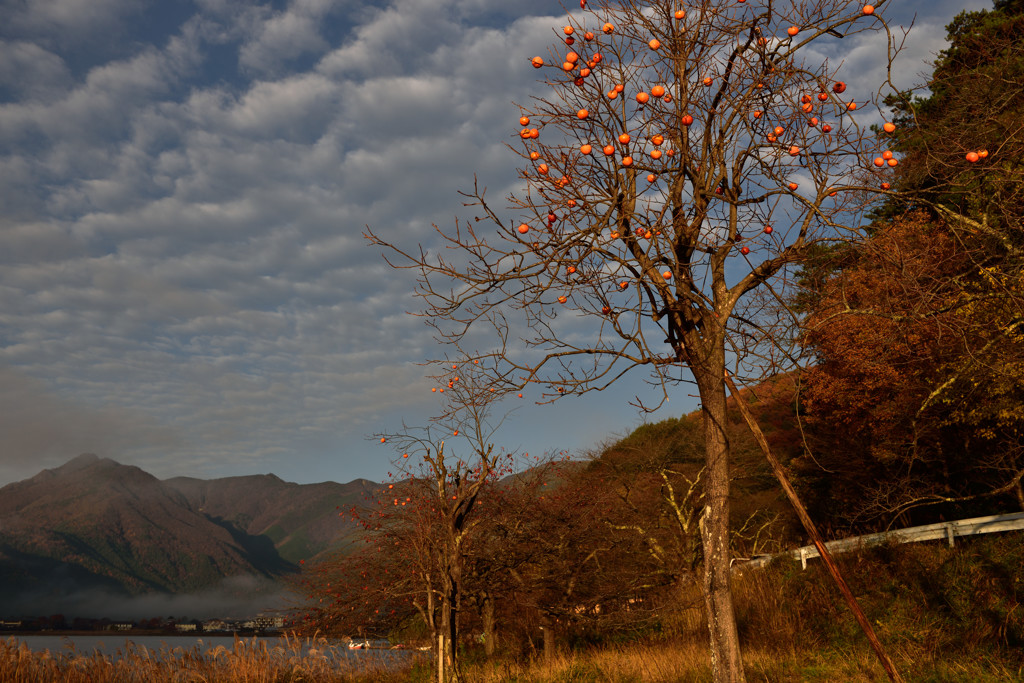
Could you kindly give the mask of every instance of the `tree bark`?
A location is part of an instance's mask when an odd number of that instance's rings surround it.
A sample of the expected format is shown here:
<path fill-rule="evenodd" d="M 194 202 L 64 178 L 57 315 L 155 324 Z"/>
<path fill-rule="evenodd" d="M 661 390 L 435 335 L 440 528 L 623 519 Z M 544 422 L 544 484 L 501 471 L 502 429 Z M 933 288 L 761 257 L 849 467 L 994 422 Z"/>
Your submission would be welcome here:
<path fill-rule="evenodd" d="M 493 599 L 489 593 L 484 593 L 482 600 L 482 617 L 485 655 L 488 659 L 494 656 L 496 645 L 496 630 Z"/>
<path fill-rule="evenodd" d="M 703 577 L 703 590 L 707 611 L 713 679 L 717 683 L 745 683 L 745 679 L 731 590 L 731 561 L 729 527 L 730 508 L 729 501 L 729 444 L 725 430 L 727 417 L 724 379 L 725 365 L 723 340 L 713 338 L 705 341 L 705 347 L 711 350 L 691 366 L 698 387 L 702 405 L 702 424 L 705 443 L 705 462 L 704 509 L 700 521 L 700 528 L 704 554 Z"/>
<path fill-rule="evenodd" d="M 458 558 L 450 558 L 451 565 L 445 578 L 441 609 L 441 631 L 444 636 L 444 650 L 439 655 L 443 662 L 445 680 L 458 683 L 463 680 L 457 649 L 458 645 L 458 616 L 457 611 L 461 586 L 461 569 Z"/>
<path fill-rule="evenodd" d="M 545 663 L 550 666 L 553 662 L 557 651 L 557 642 L 555 629 L 550 619 L 543 628 L 543 643 Z"/>

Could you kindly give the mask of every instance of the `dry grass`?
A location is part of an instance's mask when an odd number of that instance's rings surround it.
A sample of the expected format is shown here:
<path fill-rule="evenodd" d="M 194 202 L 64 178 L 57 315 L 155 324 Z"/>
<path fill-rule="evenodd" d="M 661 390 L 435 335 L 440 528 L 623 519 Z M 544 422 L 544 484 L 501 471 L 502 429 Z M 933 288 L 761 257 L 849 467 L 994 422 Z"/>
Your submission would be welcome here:
<path fill-rule="evenodd" d="M 0 681 L 7 683 L 153 683 L 393 683 L 430 680 L 430 667 L 425 661 L 414 667 L 390 668 L 380 661 L 353 667 L 343 651 L 336 660 L 330 648 L 308 650 L 295 638 L 280 647 L 268 647 L 266 643 L 236 640 L 234 646 L 152 651 L 134 646 L 114 657 L 65 650 L 59 653 L 34 653 L 12 639 L 0 642 Z M 467 679 L 471 683 L 712 683 L 706 647 L 699 642 L 638 643 L 558 656 L 550 663 L 540 660 L 532 662 L 498 661 L 468 666 Z M 820 650 L 784 653 L 748 649 L 744 656 L 749 683 L 879 683 L 888 680 L 866 646 L 855 652 Z M 1003 663 L 964 658 L 953 660 L 934 659 L 926 653 L 895 652 L 895 661 L 906 679 L 926 683 L 1001 683 L 1024 680 L 1024 669 L 1012 670 Z"/>
<path fill-rule="evenodd" d="M 360 653 L 359 660 L 349 659 L 347 651 L 336 649 L 322 640 L 284 639 L 280 645 L 269 646 L 266 641 L 236 639 L 230 649 L 222 645 L 152 650 L 133 644 L 113 655 L 82 653 L 70 648 L 59 652 L 33 652 L 25 644 L 11 638 L 0 642 L 0 680 L 4 683 L 158 683 L 282 683 L 286 682 L 331 683 L 363 683 L 408 680 L 411 666 L 422 658 L 410 654 L 399 667 L 388 657 L 373 658 L 372 653 Z"/>
<path fill-rule="evenodd" d="M 695 643 L 661 643 L 657 644 L 636 644 L 556 657 L 551 664 L 539 661 L 532 664 L 490 663 L 473 667 L 468 672 L 469 683 L 712 683 L 712 679 L 706 647 Z M 784 654 L 762 651 L 748 651 L 743 655 L 749 683 L 881 683 L 889 680 L 866 645 L 864 651 L 852 652 L 819 651 Z M 897 666 L 907 681 L 930 683 L 1004 683 L 1024 680 L 1024 670 L 1010 670 L 1005 664 L 980 660 L 943 661 L 900 653 L 895 658 Z"/>

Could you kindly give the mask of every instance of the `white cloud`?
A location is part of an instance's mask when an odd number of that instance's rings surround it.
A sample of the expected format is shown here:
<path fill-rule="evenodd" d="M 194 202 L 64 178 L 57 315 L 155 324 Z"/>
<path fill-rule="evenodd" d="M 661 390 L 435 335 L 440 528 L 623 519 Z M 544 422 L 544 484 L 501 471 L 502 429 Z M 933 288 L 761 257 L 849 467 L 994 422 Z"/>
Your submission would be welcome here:
<path fill-rule="evenodd" d="M 391 270 L 361 236 L 367 225 L 407 248 L 434 241 L 432 223 L 447 227 L 466 211 L 456 190 L 471 188 L 475 172 L 500 207 L 503 194 L 517 187 L 516 156 L 503 145 L 514 140 L 520 104 L 543 89 L 527 59 L 546 50 L 562 20 L 548 1 L 494 4 L 480 0 L 403 0 L 382 8 L 323 0 L 296 0 L 283 9 L 235 0 L 200 0 L 196 14 L 160 37 L 143 36 L 111 58 L 97 53 L 77 64 L 55 45 L 64 34 L 75 2 L 27 4 L 0 44 L 0 81 L 15 94 L 0 106 L 0 323 L 0 366 L 15 366 L 40 400 L 25 402 L 25 424 L 42 423 L 29 415 L 70 414 L 87 405 L 114 436 L 91 448 L 72 431 L 51 452 L 98 450 L 164 474 L 220 475 L 276 468 L 284 478 L 381 476 L 387 456 L 365 444 L 362 434 L 423 420 L 430 412 L 430 391 L 416 362 L 439 353 L 427 327 L 404 312 L 417 309 L 412 272 Z M 526 449 L 591 443 L 605 436 L 604 425 L 625 429 L 638 418 L 625 402 L 644 387 L 627 384 L 622 391 L 545 409 L 524 408 Z M 92 45 L 104 26 L 133 18 L 127 3 L 96 2 L 81 25 Z M 864 86 L 877 75 L 877 53 L 851 42 L 842 56 Z M 909 44 L 914 59 L 934 45 L 934 31 Z M 31 430 L 17 443 L 34 444 Z M 302 465 L 305 476 L 284 471 Z"/>
<path fill-rule="evenodd" d="M 26 0 L 22 2 L 3 2 L 6 23 L 8 32 L 23 32 L 39 39 L 76 43 L 99 39 L 103 33 L 109 31 L 122 20 L 140 9 L 138 0 Z"/>
<path fill-rule="evenodd" d="M 328 42 L 320 35 L 319 28 L 330 6 L 328 2 L 296 2 L 286 11 L 274 14 L 265 20 L 257 30 L 257 35 L 242 46 L 239 55 L 240 64 L 259 73 L 272 74 L 279 73 L 289 61 L 306 54 L 322 52 L 328 48 Z"/>
<path fill-rule="evenodd" d="M 49 100 L 68 87 L 71 81 L 70 71 L 60 56 L 28 41 L 10 41 L 0 40 L 0 87 L 8 88 L 25 100 Z"/>

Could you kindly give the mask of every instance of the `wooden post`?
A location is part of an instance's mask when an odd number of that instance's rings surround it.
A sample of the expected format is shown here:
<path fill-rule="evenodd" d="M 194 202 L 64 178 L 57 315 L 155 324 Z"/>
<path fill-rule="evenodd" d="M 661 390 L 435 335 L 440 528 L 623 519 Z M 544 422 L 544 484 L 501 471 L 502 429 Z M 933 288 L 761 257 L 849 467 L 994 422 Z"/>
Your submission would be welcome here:
<path fill-rule="evenodd" d="M 439 632 L 438 637 L 437 659 L 438 667 L 438 683 L 444 683 L 444 634 Z"/>
<path fill-rule="evenodd" d="M 727 371 L 724 379 L 737 404 L 744 419 L 770 464 L 774 473 L 817 549 L 829 573 L 846 600 L 857 621 L 892 683 L 904 683 L 884 649 L 866 616 L 839 570 L 812 520 L 789 481 L 781 465 L 772 452 L 764 435 L 745 403 Z"/>

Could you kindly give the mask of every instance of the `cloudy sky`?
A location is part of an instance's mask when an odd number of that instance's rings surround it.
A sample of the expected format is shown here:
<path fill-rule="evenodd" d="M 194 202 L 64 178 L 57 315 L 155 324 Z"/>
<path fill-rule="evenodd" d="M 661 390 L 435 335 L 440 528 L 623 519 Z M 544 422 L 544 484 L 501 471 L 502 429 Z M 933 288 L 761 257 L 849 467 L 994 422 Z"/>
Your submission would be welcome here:
<path fill-rule="evenodd" d="M 520 104 L 543 91 L 528 58 L 548 52 L 567 10 L 554 0 L 397 0 L 376 3 L 354 0 L 0 0 L 0 485 L 51 468 L 82 452 L 93 452 L 167 476 L 211 477 L 270 472 L 292 481 L 383 479 L 394 454 L 366 437 L 374 432 L 422 422 L 436 409 L 419 361 L 442 354 L 419 319 L 411 317 L 412 273 L 391 271 L 361 236 L 366 226 L 401 244 L 431 243 L 431 224 L 449 227 L 462 210 L 457 190 L 470 188 L 475 174 L 496 198 L 516 188 L 516 156 L 504 147 L 515 139 Z M 505 445 L 535 452 L 585 449 L 616 433 L 626 433 L 643 419 L 627 401 L 648 390 L 637 376 L 617 389 L 544 406 L 521 400 L 500 434 Z M 895 26 L 917 20 L 898 65 L 901 86 L 919 82 L 929 59 L 943 46 L 944 26 L 960 8 L 987 8 L 988 2 L 891 0 L 887 15 Z M 851 87 L 869 97 L 879 74 L 880 45 L 856 38 L 830 48 Z M 696 405 L 684 386 L 654 419 L 687 412 Z"/>

